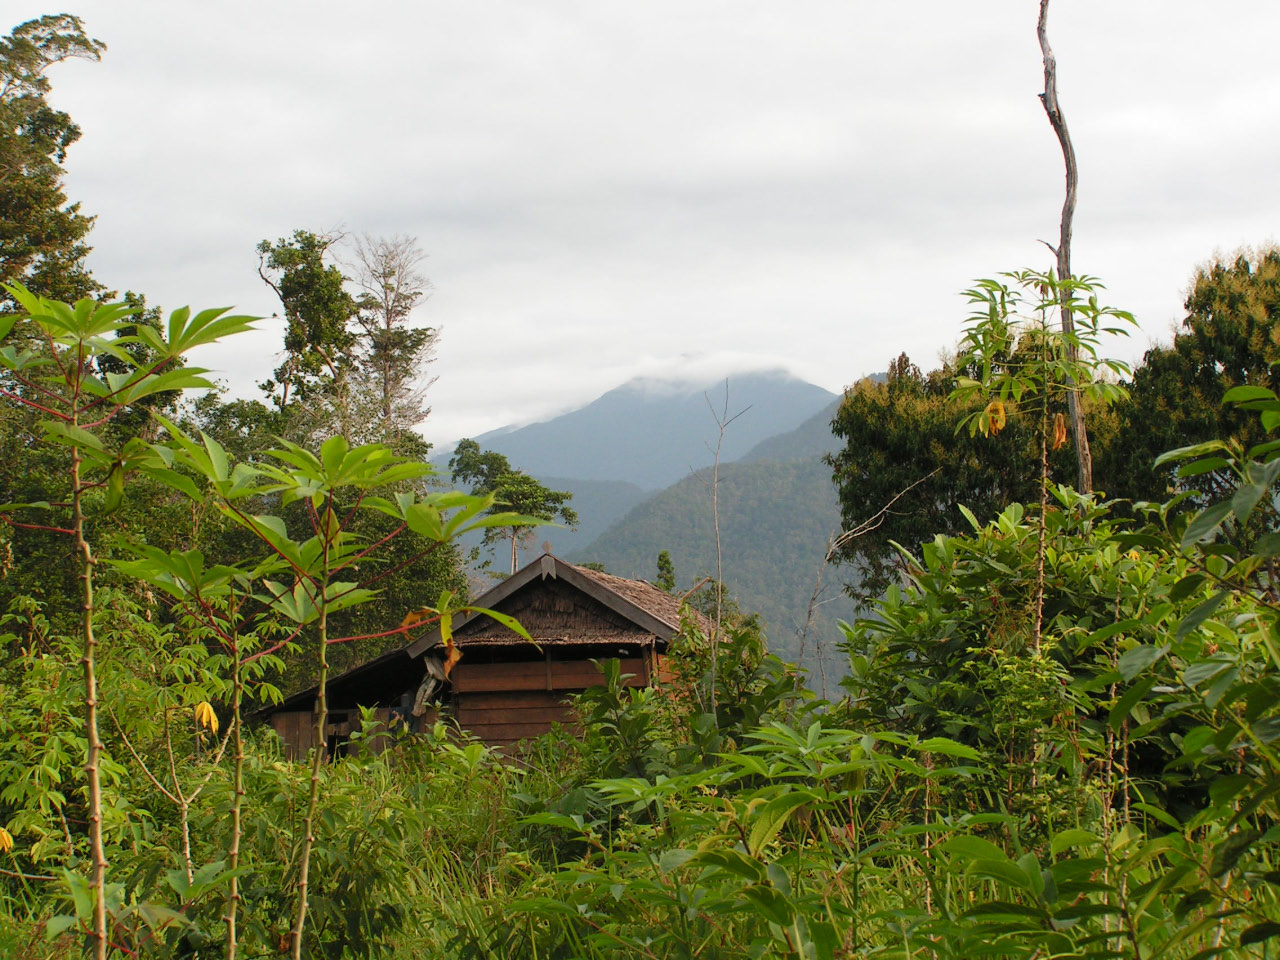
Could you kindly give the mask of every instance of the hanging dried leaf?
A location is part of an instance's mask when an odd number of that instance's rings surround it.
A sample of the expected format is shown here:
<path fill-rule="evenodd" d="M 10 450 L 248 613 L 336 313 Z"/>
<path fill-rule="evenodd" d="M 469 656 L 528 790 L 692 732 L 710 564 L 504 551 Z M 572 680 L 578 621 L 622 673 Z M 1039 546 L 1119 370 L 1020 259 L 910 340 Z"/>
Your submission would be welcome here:
<path fill-rule="evenodd" d="M 1063 413 L 1060 412 L 1055 415 L 1053 426 L 1053 432 L 1052 449 L 1056 451 L 1060 449 L 1067 441 L 1067 427 L 1065 417 Z"/>
<path fill-rule="evenodd" d="M 401 625 L 401 629 L 409 629 L 424 623 L 431 623 L 439 616 L 439 612 L 436 608 L 428 607 L 411 610 L 403 619 Z"/>
<path fill-rule="evenodd" d="M 987 406 L 985 411 L 987 416 L 988 434 L 993 436 L 999 433 L 1006 425 L 1006 413 L 1005 408 L 1001 400 L 995 398 Z"/>
<path fill-rule="evenodd" d="M 449 676 L 452 669 L 462 658 L 462 651 L 450 640 L 445 643 L 446 651 L 446 657 L 443 663 L 443 669 L 446 680 Z"/>

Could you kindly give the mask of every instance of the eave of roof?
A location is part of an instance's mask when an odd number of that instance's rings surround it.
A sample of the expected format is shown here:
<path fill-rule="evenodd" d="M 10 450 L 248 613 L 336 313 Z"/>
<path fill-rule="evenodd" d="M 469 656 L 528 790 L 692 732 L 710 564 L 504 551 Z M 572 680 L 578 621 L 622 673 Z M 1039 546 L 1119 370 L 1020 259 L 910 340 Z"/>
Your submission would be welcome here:
<path fill-rule="evenodd" d="M 664 642 L 670 640 L 679 629 L 678 612 L 674 617 L 666 610 L 655 611 L 640 603 L 646 599 L 641 588 L 646 587 L 662 597 L 668 596 L 642 581 L 629 581 L 577 567 L 549 554 L 544 554 L 476 599 L 473 606 L 485 608 L 497 608 L 503 601 L 534 580 L 550 577 L 563 580 Z M 405 648 L 411 657 L 416 657 L 440 643 L 441 632 L 437 628 Z M 452 628 L 455 633 L 467 624 L 484 614 L 476 612 L 462 615 L 454 619 Z M 630 584 L 633 597 L 628 597 L 618 589 L 618 584 Z"/>

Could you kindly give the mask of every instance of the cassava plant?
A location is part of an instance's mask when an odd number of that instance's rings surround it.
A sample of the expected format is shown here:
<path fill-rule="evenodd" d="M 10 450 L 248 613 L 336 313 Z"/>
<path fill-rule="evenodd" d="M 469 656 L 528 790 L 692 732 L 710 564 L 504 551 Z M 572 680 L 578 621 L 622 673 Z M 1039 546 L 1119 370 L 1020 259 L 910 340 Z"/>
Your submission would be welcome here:
<path fill-rule="evenodd" d="M 71 543 L 80 595 L 79 631 L 86 752 L 84 768 L 90 859 L 89 887 L 93 898 L 90 935 L 93 957 L 105 960 L 108 948 L 106 881 L 108 866 L 104 847 L 101 772 L 103 745 L 99 730 L 99 696 L 96 670 L 97 640 L 94 627 L 96 554 L 87 526 L 92 518 L 115 511 L 122 502 L 126 478 L 154 454 L 136 437 L 113 447 L 102 429 L 126 409 L 169 391 L 210 386 L 201 369 L 182 365 L 183 354 L 250 327 L 253 319 L 216 308 L 195 314 L 185 307 L 171 313 L 165 330 L 129 322 L 140 306 L 135 303 L 101 303 L 85 298 L 72 305 L 39 297 L 17 283 L 3 285 L 19 309 L 0 318 L 0 397 L 38 418 L 44 441 L 62 452 L 60 483 L 39 501 L 0 505 L 0 519 L 13 526 L 48 531 L 65 537 Z"/>
<path fill-rule="evenodd" d="M 247 529 L 266 549 L 251 580 L 254 598 L 294 625 L 292 634 L 254 657 L 299 639 L 313 650 L 317 682 L 314 742 L 295 880 L 296 903 L 288 936 L 289 952 L 297 960 L 303 956 L 309 903 L 309 886 L 328 730 L 327 691 L 330 646 L 372 637 L 368 636 L 333 636 L 329 616 L 374 598 L 379 582 L 469 530 L 539 523 L 538 519 L 509 513 L 491 513 L 494 497 L 403 488 L 431 473 L 430 465 L 397 456 L 384 444 L 351 447 L 341 435 L 325 441 L 317 454 L 285 441 L 255 463 L 232 464 L 223 446 L 205 434 L 197 441 L 165 420 L 171 443 L 152 448 L 167 466 L 148 470 L 151 476 L 199 501 L 209 494 L 225 517 Z M 183 557 L 150 552 L 129 569 L 132 573 L 190 602 L 217 629 L 202 579 Z M 457 606 L 453 592 L 445 590 L 434 605 L 408 611 L 401 623 L 375 635 L 384 638 L 436 623 L 448 648 L 446 673 L 461 654 L 452 645 L 450 622 L 454 614 L 479 608 Z M 390 516 L 397 523 L 390 533 L 371 544 L 351 531 L 358 512 L 371 510 Z M 379 550 L 401 536 L 421 538 L 421 549 L 398 565 L 378 570 Z M 290 530 L 286 517 L 296 504 L 306 518 L 300 534 Z M 482 611 L 527 639 L 524 629 L 506 615 Z M 237 578 L 223 569 L 214 576 L 229 587 Z M 269 504 L 276 506 L 277 513 L 253 512 Z M 234 636 L 228 633 L 223 642 L 234 646 Z"/>

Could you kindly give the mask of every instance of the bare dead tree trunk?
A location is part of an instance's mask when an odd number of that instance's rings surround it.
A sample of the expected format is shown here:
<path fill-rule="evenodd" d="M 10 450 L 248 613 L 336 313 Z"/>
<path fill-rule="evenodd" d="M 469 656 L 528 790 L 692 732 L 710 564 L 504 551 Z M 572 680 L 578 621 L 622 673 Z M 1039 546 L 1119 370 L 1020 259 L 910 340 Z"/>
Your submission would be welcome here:
<path fill-rule="evenodd" d="M 1060 220 L 1060 232 L 1057 247 L 1049 246 L 1056 256 L 1062 329 L 1069 339 L 1075 330 L 1070 304 L 1072 294 L 1066 284 L 1071 278 L 1070 246 L 1078 186 L 1078 165 L 1066 122 L 1059 103 L 1056 85 L 1056 60 L 1048 40 L 1047 27 L 1049 0 L 1040 0 L 1037 34 L 1043 57 L 1045 90 L 1039 97 L 1059 142 L 1064 156 L 1066 183 L 1066 192 Z M 1067 395 L 1069 416 L 1077 459 L 1079 492 L 1086 494 L 1093 493 L 1092 458 L 1079 393 L 1074 382 L 1070 382 Z M 1078 351 L 1073 344 L 1067 343 L 1068 359 L 1074 362 L 1078 359 Z"/>

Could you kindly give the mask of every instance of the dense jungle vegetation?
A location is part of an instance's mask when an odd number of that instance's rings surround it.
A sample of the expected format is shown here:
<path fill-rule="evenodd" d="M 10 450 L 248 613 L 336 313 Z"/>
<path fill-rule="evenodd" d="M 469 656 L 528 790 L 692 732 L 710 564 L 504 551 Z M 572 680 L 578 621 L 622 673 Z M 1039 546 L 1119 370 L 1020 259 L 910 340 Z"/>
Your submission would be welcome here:
<path fill-rule="evenodd" d="M 294 764 L 250 714 L 284 689 L 326 679 L 346 656 L 367 656 L 466 607 L 454 537 L 469 529 L 505 531 L 540 519 L 505 512 L 492 491 L 452 492 L 436 484 L 412 426 L 425 410 L 414 390 L 432 336 L 406 323 L 415 289 L 412 245 L 366 240 L 373 296 L 360 298 L 326 256 L 331 240 L 305 230 L 259 248 L 289 324 L 283 362 L 262 402 L 182 398 L 208 383 L 186 355 L 253 323 L 222 310 L 160 312 L 103 290 L 83 268 L 89 222 L 61 192 L 61 160 L 79 130 L 44 101 L 49 64 L 102 52 L 71 16 L 25 23 L 3 42 L 2 150 L 15 164 L 1 181 L 0 440 L 4 656 L 0 669 L 0 952 L 5 957 L 234 957 L 1171 958 L 1271 957 L 1279 934 L 1280 654 L 1280 406 L 1271 364 L 1279 358 L 1280 252 L 1243 255 L 1197 273 L 1181 331 L 1133 372 L 1100 357 L 1102 335 L 1130 318 L 1100 305 L 1096 281 L 1025 271 L 976 284 L 971 318 L 953 363 L 926 376 L 902 357 L 886 383 L 851 388 L 836 421 L 849 446 L 832 460 L 850 532 L 840 546 L 879 594 L 871 617 L 842 629 L 848 672 L 841 699 L 818 701 L 747 617 L 729 617 L 708 636 L 690 620 L 671 655 L 674 679 L 652 689 L 625 688 L 614 661 L 577 704 L 582 729 L 551 734 L 518 756 L 499 756 L 445 723 L 417 738 L 368 723 L 356 741 L 392 737 L 390 750 Z M 1119 499 L 1073 491 L 1064 410 L 1074 391 L 1096 437 L 1098 486 Z M 1074 333 L 1054 323 L 1062 305 L 1075 311 Z"/>

